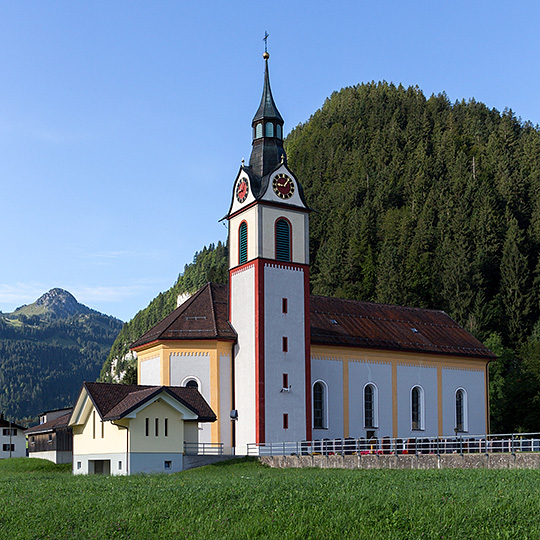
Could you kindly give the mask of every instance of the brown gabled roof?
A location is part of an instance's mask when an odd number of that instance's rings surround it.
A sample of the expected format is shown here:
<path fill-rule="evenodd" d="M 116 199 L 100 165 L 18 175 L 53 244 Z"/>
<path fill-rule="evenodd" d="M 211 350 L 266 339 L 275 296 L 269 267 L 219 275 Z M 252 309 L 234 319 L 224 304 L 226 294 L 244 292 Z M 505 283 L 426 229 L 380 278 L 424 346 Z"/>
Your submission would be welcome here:
<path fill-rule="evenodd" d="M 454 355 L 494 359 L 495 355 L 480 342 L 442 311 L 380 304 L 311 295 L 310 308 L 311 343 L 338 346 L 344 346 Z M 182 305 L 133 344 L 132 349 L 159 340 L 225 339 L 236 340 L 236 334 L 228 320 L 228 289 L 226 285 L 207 284 Z"/>
<path fill-rule="evenodd" d="M 27 434 L 34 434 L 50 432 L 54 431 L 58 429 L 67 428 L 68 424 L 71 414 L 71 409 L 67 413 L 61 416 L 57 417 L 50 421 L 40 424 L 29 429 L 24 432 Z"/>
<path fill-rule="evenodd" d="M 198 415 L 198 420 L 211 422 L 216 420 L 216 415 L 196 388 L 161 386 L 128 385 L 109 383 L 85 382 L 83 386 L 103 420 L 116 420 L 123 417 L 164 391 Z"/>
<path fill-rule="evenodd" d="M 311 295 L 311 344 L 320 344 L 372 348 L 489 358 L 495 358 L 494 354 L 479 341 L 454 321 L 444 311 L 405 307 L 317 296 Z"/>
<path fill-rule="evenodd" d="M 196 292 L 190 298 L 132 344 L 130 348 L 134 349 L 156 341 L 167 340 L 198 340 L 205 339 L 236 340 L 236 334 L 228 320 L 228 285 L 209 283 Z"/>
<path fill-rule="evenodd" d="M 14 429 L 25 430 L 26 428 L 15 423 L 5 419 L 2 414 L 2 416 L 0 419 L 0 428 L 10 428 L 10 427 Z"/>

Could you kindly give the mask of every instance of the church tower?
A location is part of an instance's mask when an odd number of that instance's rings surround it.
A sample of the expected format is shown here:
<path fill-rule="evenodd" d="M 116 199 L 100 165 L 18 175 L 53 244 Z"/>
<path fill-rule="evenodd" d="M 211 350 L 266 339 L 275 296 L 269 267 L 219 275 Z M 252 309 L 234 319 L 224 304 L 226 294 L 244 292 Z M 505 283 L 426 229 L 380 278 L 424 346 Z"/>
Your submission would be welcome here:
<path fill-rule="evenodd" d="M 264 52 L 265 72 L 262 100 L 252 122 L 252 152 L 248 167 L 242 164 L 234 183 L 232 200 L 227 217 L 229 224 L 229 318 L 238 336 L 234 354 L 234 383 L 235 407 L 238 412 L 236 426 L 236 445 L 238 453 L 245 452 L 247 443 L 281 442 L 311 439 L 311 397 L 309 301 L 309 211 L 301 186 L 288 166 L 283 144 L 283 120 L 276 106 L 271 92 L 268 65 L 269 54 Z"/>

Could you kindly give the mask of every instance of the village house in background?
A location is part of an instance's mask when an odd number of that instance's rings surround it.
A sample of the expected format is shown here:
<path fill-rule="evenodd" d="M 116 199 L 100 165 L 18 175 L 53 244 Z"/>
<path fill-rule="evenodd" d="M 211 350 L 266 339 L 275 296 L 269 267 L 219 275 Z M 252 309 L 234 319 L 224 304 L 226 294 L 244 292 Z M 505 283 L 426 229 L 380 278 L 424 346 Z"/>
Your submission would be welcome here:
<path fill-rule="evenodd" d="M 196 453 L 198 446 L 198 423 L 215 422 L 216 416 L 196 388 L 129 385 L 85 382 L 70 417 L 69 424 L 73 431 L 73 474 L 105 474 L 126 475 L 138 473 L 170 473 L 182 471 L 184 467 L 184 453 L 191 444 Z"/>
<path fill-rule="evenodd" d="M 28 429 L 25 431 L 28 441 L 28 457 L 46 459 L 57 464 L 72 463 L 72 431 L 68 424 L 72 408 L 44 412 L 40 416 L 38 425 Z"/>
<path fill-rule="evenodd" d="M 217 414 L 217 422 L 201 427 L 201 442 L 222 443 L 229 453 L 244 454 L 268 443 L 354 437 L 377 438 L 453 437 L 459 434 L 483 434 L 489 432 L 488 365 L 496 356 L 442 311 L 392 306 L 311 295 L 309 276 L 309 209 L 300 184 L 289 167 L 283 144 L 283 121 L 271 94 L 268 67 L 269 54 L 265 53 L 265 75 L 262 99 L 251 125 L 253 141 L 249 165 L 242 163 L 234 183 L 227 215 L 229 235 L 229 285 L 207 284 L 131 345 L 138 357 L 138 383 L 146 385 L 170 385 L 197 388 Z"/>
<path fill-rule="evenodd" d="M 24 432 L 25 428 L 8 420 L 5 419 L 3 414 L 0 414 L 0 445 L 0 459 L 15 457 L 24 457 L 27 455 L 26 448 L 26 437 Z"/>

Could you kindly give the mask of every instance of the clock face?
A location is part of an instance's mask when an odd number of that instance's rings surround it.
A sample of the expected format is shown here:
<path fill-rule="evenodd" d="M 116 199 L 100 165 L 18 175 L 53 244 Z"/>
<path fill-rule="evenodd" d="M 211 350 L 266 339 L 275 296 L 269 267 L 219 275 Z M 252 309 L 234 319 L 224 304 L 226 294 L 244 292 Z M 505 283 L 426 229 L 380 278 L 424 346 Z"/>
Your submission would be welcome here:
<path fill-rule="evenodd" d="M 292 179 L 285 174 L 281 173 L 274 177 L 273 182 L 273 189 L 275 193 L 279 198 L 284 199 L 289 199 L 294 193 L 295 187 Z"/>
<path fill-rule="evenodd" d="M 243 178 L 238 182 L 237 186 L 236 193 L 237 200 L 241 203 L 245 201 L 247 197 L 249 192 L 249 188 L 247 180 Z"/>

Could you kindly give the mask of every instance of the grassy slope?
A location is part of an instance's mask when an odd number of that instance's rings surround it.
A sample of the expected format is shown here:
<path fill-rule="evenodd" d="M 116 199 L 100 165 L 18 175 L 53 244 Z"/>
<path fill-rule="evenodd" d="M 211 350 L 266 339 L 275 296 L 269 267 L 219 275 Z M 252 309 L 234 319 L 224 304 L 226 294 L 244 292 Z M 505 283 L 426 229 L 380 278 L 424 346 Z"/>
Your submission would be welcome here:
<path fill-rule="evenodd" d="M 268 469 L 254 462 L 245 461 L 231 465 L 213 466 L 169 476 L 99 477 L 72 477 L 62 468 L 46 466 L 48 470 L 36 471 L 0 462 L 0 538 L 101 539 L 199 538 L 214 539 L 293 538 L 297 539 L 362 538 L 370 539 L 471 538 L 540 538 L 540 471 L 530 470 L 512 471 L 454 470 L 432 471 L 361 471 L 305 469 L 289 470 Z"/>

